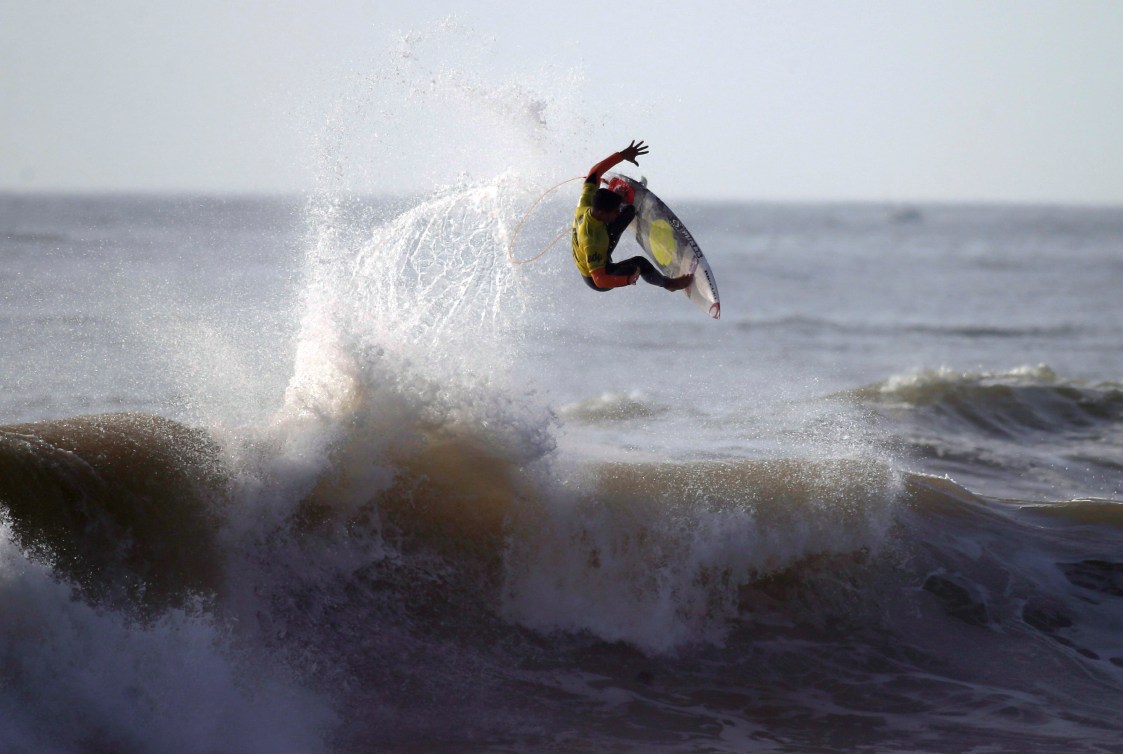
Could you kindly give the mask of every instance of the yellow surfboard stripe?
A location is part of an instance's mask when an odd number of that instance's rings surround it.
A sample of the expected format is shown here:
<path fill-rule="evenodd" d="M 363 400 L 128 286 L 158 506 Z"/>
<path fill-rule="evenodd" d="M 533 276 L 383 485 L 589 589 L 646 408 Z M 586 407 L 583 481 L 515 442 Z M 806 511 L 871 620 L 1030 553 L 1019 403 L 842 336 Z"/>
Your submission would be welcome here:
<path fill-rule="evenodd" d="M 649 231 L 649 243 L 650 249 L 657 262 L 662 265 L 667 265 L 675 258 L 676 246 L 675 233 L 670 223 L 662 219 L 658 219 L 651 223 Z"/>

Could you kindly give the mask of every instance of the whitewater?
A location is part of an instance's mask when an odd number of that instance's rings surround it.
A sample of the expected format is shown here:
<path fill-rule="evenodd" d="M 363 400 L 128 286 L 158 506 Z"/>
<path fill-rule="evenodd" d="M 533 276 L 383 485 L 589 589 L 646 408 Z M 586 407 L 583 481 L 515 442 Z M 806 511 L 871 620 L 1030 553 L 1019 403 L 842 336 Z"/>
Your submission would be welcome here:
<path fill-rule="evenodd" d="M 561 248 L 528 265 L 510 264 L 510 235 L 542 191 L 619 147 L 580 140 L 581 108 L 531 81 L 495 82 L 466 66 L 429 62 L 419 38 L 405 54 L 350 83 L 318 138 L 322 184 L 306 198 L 0 195 L 0 512 L 0 750 L 7 752 L 826 752 L 1123 752 L 1123 375 L 1120 364 L 1123 210 L 1116 208 L 919 205 L 776 205 L 678 201 L 651 159 L 648 184 L 675 207 L 711 260 L 723 294 L 722 320 L 709 320 L 682 296 L 643 286 L 593 296 Z M 519 236 L 518 258 L 531 257 L 565 230 L 578 183 L 542 203 Z M 419 194 L 362 195 L 348 181 L 379 168 L 378 160 L 413 160 L 430 187 Z M 410 125 L 395 135 L 369 127 L 388 119 Z M 456 135 L 434 157 L 432 133 Z"/>

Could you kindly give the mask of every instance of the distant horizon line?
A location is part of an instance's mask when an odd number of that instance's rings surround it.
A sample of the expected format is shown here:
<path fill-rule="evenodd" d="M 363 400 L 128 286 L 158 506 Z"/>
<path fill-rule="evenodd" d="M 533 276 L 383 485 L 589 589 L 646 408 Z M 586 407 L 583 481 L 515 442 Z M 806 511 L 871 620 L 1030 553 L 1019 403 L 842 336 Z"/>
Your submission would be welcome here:
<path fill-rule="evenodd" d="M 393 194 L 365 191 L 322 192 L 315 190 L 237 190 L 85 188 L 23 188 L 0 186 L 0 197 L 45 198 L 120 198 L 184 200 L 197 199 L 242 201 L 257 200 L 274 200 L 297 201 L 309 200 L 320 194 L 329 195 L 335 194 L 358 200 L 396 202 L 425 198 L 435 192 L 412 192 Z M 901 208 L 922 207 L 1010 207 L 1106 210 L 1123 209 L 1123 200 L 1117 203 L 1067 200 L 977 199 L 962 198 L 926 199 L 822 198 L 760 197 L 679 197 L 671 199 L 678 204 L 738 205 L 875 206 Z"/>

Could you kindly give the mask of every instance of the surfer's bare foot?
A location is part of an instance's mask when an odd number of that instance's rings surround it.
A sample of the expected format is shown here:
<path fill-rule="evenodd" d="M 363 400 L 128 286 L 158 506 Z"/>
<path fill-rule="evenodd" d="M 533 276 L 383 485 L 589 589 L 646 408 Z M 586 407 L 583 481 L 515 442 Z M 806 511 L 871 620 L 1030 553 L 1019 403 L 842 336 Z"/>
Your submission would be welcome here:
<path fill-rule="evenodd" d="M 694 281 L 694 274 L 689 274 L 669 279 L 665 284 L 665 288 L 670 291 L 678 291 L 687 287 Z"/>

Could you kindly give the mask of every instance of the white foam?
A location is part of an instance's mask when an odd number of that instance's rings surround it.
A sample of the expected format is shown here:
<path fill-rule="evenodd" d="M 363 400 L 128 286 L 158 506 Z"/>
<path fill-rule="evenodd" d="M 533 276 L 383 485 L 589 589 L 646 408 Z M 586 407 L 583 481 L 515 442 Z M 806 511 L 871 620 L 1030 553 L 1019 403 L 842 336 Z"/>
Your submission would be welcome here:
<path fill-rule="evenodd" d="M 587 630 L 608 641 L 626 641 L 651 652 L 664 652 L 699 641 L 721 642 L 738 609 L 738 589 L 754 578 L 786 568 L 810 555 L 851 553 L 863 548 L 877 548 L 886 538 L 900 481 L 892 470 L 877 463 L 788 463 L 773 467 L 768 464 L 733 467 L 731 473 L 711 473 L 712 465 L 667 467 L 656 473 L 671 480 L 653 492 L 644 488 L 613 493 L 589 488 L 577 497 L 559 495 L 517 525 L 509 553 L 505 610 L 511 618 L 539 630 Z"/>
<path fill-rule="evenodd" d="M 323 739 L 333 721 L 329 706 L 259 657 L 240 648 L 237 639 L 213 617 L 201 609 L 171 609 L 141 623 L 116 612 L 98 609 L 72 597 L 69 587 L 54 580 L 47 565 L 28 559 L 15 545 L 6 526 L 0 529 L 0 679 L 0 749 L 7 751 L 71 751 L 104 750 L 197 752 L 230 751 L 271 753 L 327 751 Z"/>
<path fill-rule="evenodd" d="M 920 369 L 892 376 L 881 384 L 880 392 L 886 394 L 933 386 L 953 384 L 979 384 L 1006 383 L 1030 385 L 1051 385 L 1057 383 L 1059 379 L 1056 373 L 1046 364 L 1026 365 L 1003 371 L 961 371 L 945 366 L 933 369 Z"/>

